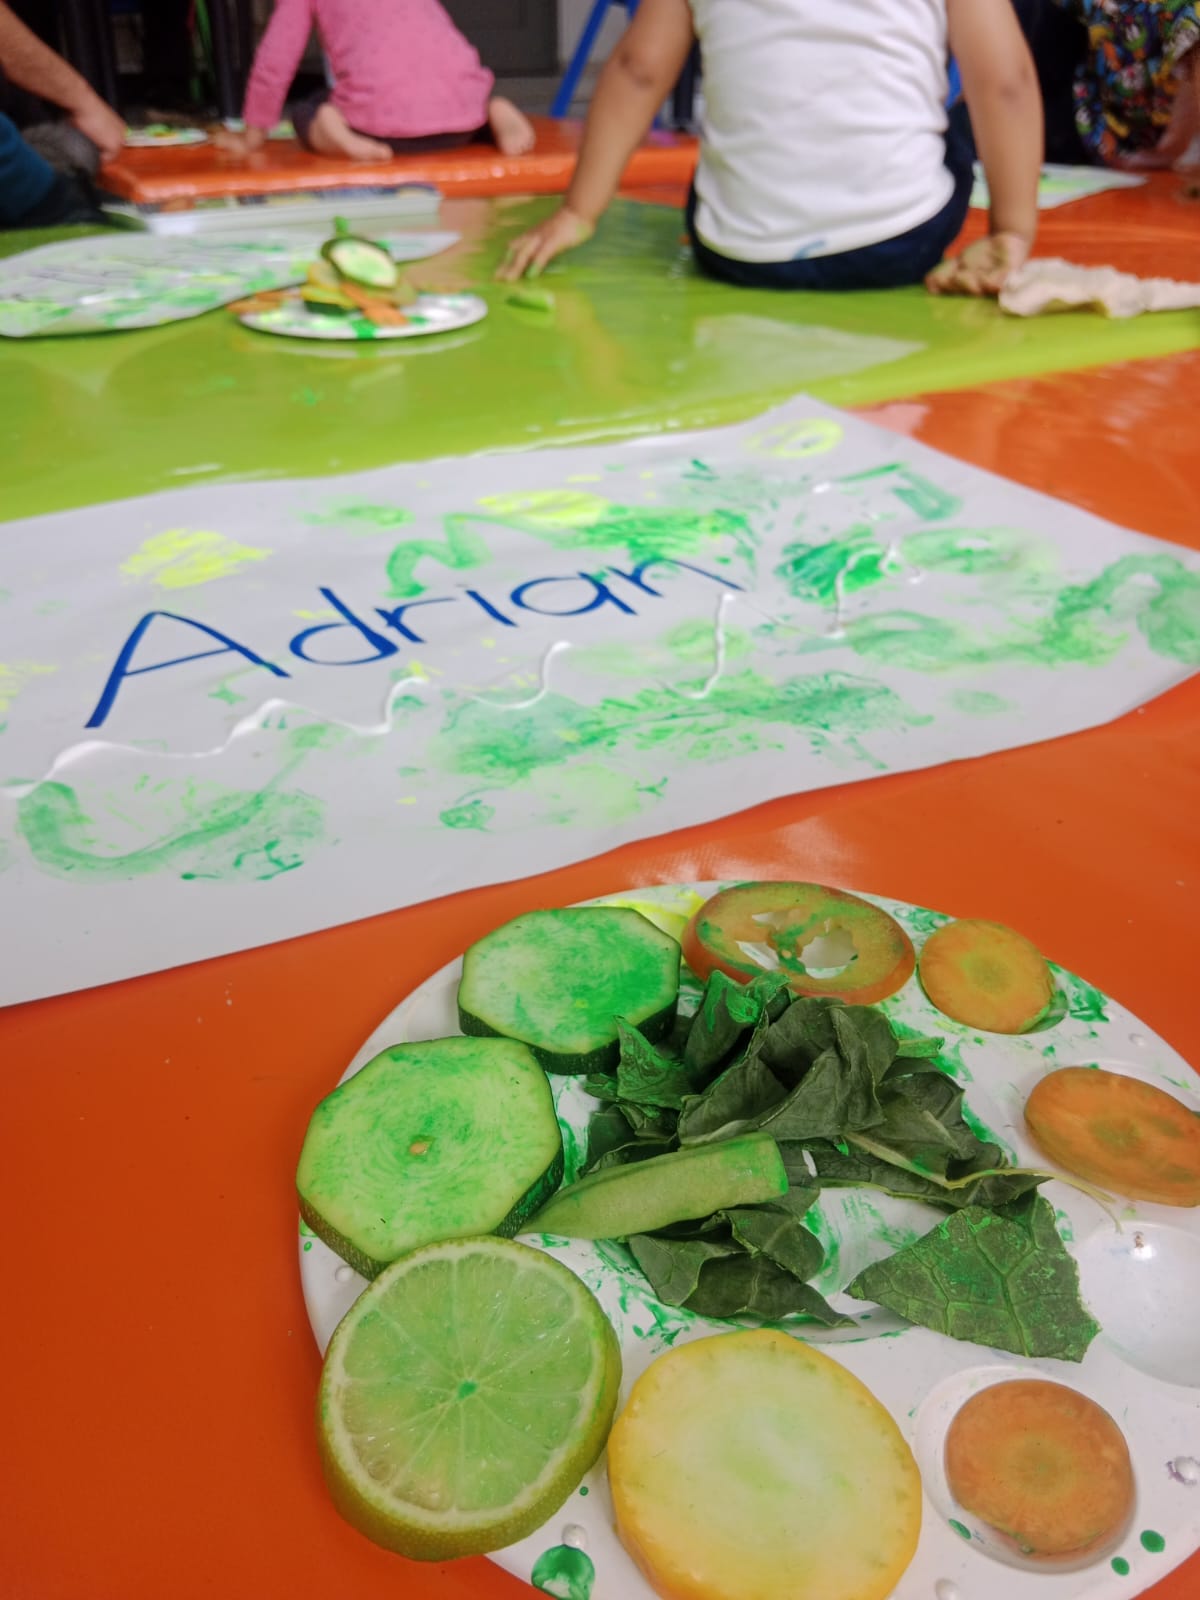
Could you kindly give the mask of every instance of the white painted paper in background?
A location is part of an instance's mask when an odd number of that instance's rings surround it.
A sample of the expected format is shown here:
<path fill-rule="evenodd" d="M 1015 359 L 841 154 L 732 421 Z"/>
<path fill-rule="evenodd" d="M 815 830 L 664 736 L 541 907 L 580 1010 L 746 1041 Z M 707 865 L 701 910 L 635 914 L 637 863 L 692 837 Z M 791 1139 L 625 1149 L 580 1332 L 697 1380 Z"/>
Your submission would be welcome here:
<path fill-rule="evenodd" d="M 802 398 L 745 426 L 637 443 L 402 465 L 340 478 L 199 487 L 3 525 L 0 537 L 0 904 L 9 936 L 0 970 L 0 1003 L 30 999 L 278 940 L 470 887 L 538 872 L 780 796 L 1048 739 L 1111 719 L 1172 686 L 1200 665 L 1200 558 L 1127 531 Z"/>

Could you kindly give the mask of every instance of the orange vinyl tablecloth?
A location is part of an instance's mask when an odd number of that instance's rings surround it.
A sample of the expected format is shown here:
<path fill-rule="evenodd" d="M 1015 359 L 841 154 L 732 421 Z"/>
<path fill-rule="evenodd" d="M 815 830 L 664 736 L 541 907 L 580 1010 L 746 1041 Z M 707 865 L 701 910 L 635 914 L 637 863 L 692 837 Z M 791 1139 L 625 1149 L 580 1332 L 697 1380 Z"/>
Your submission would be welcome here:
<path fill-rule="evenodd" d="M 1014 924 L 1060 961 L 1127 1004 L 1194 1062 L 1200 1063 L 1194 905 L 1200 874 L 1200 677 L 1108 726 L 1046 744 L 753 806 L 754 795 L 730 796 L 736 815 L 518 883 L 491 887 L 268 948 L 0 1013 L 0 1058 L 6 1070 L 0 1149 L 8 1227 L 0 1574 L 0 1600 L 331 1600 L 514 1600 L 530 1591 L 484 1560 L 419 1568 L 374 1548 L 337 1518 L 321 1483 L 311 1417 L 320 1362 L 301 1301 L 292 1174 L 308 1114 L 371 1030 L 402 996 L 487 930 L 523 910 L 653 882 L 749 875 L 813 878 Z M 1143 531 L 1200 548 L 1195 420 L 1200 416 L 1200 353 L 894 402 L 871 415 L 889 427 Z M 1155 1600 L 1193 1600 L 1200 1591 L 1200 1557 L 1162 1577 L 1181 1552 L 1169 1550 L 1136 1568 Z"/>

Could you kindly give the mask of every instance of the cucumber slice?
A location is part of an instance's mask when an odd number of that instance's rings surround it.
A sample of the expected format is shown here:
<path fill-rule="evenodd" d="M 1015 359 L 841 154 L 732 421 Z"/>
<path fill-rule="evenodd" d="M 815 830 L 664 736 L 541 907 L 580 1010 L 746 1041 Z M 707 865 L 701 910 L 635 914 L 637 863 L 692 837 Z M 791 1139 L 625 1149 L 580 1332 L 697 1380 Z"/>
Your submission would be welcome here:
<path fill-rule="evenodd" d="M 465 1035 L 508 1037 L 526 1043 L 546 1070 L 564 1075 L 610 1070 L 619 1058 L 616 1021 L 619 1016 L 653 1041 L 666 1036 L 674 1022 L 678 997 L 680 945 L 635 910 L 618 907 L 586 907 L 529 912 L 502 926 L 467 949 L 458 994 L 459 1025 Z"/>
<path fill-rule="evenodd" d="M 392 289 L 399 279 L 399 268 L 386 249 L 370 240 L 354 235 L 340 235 L 324 243 L 321 254 L 343 278 L 367 288 Z"/>
<path fill-rule="evenodd" d="M 788 1178 L 778 1146 L 768 1133 L 758 1132 L 715 1143 L 691 1147 L 640 1162 L 601 1170 L 556 1193 L 528 1225 L 531 1230 L 573 1238 L 622 1238 L 698 1218 L 729 1207 L 763 1203 L 788 1192 Z"/>
<path fill-rule="evenodd" d="M 320 314 L 331 315 L 350 315 L 358 309 L 339 289 L 329 288 L 309 282 L 301 288 L 301 298 L 306 308 Z"/>
<path fill-rule="evenodd" d="M 384 1051 L 322 1101 L 312 1115 L 299 1160 L 297 1182 L 302 1216 L 319 1238 L 365 1277 L 373 1278 L 399 1256 L 419 1246 L 458 1237 L 491 1234 L 514 1235 L 560 1184 L 564 1167 L 561 1136 L 548 1080 L 527 1049 L 512 1041 L 453 1038 L 402 1045 Z"/>

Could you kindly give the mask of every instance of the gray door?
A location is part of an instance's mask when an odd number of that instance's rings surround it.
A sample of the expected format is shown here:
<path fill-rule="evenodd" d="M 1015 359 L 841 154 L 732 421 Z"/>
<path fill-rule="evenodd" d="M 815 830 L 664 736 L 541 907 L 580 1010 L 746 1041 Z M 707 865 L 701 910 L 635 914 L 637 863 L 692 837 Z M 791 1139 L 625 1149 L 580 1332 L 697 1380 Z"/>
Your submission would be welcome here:
<path fill-rule="evenodd" d="M 456 24 L 478 49 L 485 65 L 498 74 L 521 76 L 556 72 L 558 67 L 557 0 L 442 0 Z"/>

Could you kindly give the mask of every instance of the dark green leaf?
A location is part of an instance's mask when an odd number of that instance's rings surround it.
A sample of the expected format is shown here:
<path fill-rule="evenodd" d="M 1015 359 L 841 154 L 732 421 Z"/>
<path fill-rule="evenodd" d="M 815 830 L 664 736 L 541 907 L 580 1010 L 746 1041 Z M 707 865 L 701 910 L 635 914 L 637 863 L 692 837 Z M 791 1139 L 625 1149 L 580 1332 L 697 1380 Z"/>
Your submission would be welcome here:
<path fill-rule="evenodd" d="M 681 1305 L 695 1292 L 701 1270 L 705 1263 L 714 1259 L 740 1253 L 740 1247 L 735 1243 L 712 1239 L 672 1240 L 653 1235 L 636 1235 L 629 1238 L 628 1245 L 638 1265 L 648 1280 L 658 1299 L 668 1305 Z"/>
<path fill-rule="evenodd" d="M 675 1135 L 677 1118 L 676 1113 L 666 1108 L 642 1107 L 635 1103 L 622 1101 L 618 1103 L 622 1113 L 637 1137 L 656 1140 L 669 1139 Z"/>
<path fill-rule="evenodd" d="M 870 1128 L 879 1122 L 881 1115 L 873 1077 L 862 1052 L 857 1056 L 855 1065 L 845 1061 L 835 1048 L 820 1055 L 784 1102 L 761 1116 L 755 1125 L 770 1131 L 777 1140 L 799 1141 L 822 1138 L 835 1138 L 843 1132 Z"/>
<path fill-rule="evenodd" d="M 587 1164 L 593 1167 L 608 1153 L 630 1142 L 631 1130 L 628 1120 L 616 1105 L 610 1104 L 593 1113 L 588 1124 L 587 1145 Z"/>
<path fill-rule="evenodd" d="M 819 1183 L 827 1187 L 873 1187 L 900 1198 L 916 1198 L 948 1210 L 962 1209 L 974 1205 L 993 1208 L 1036 1188 L 1042 1179 L 1027 1173 L 983 1177 L 976 1183 L 950 1188 L 854 1148 L 841 1152 L 832 1143 L 810 1145 Z M 1006 1165 L 999 1147 L 984 1145 L 979 1159 L 968 1162 L 951 1162 L 945 1176 L 948 1182 L 970 1176 L 971 1171 L 986 1171 Z"/>
<path fill-rule="evenodd" d="M 792 1214 L 764 1206 L 733 1208 L 725 1213 L 735 1239 L 750 1253 L 764 1255 L 804 1283 L 819 1272 L 824 1262 L 824 1250 L 819 1240 Z"/>
<path fill-rule="evenodd" d="M 796 1000 L 773 1021 L 752 1048 L 788 1089 L 793 1088 L 815 1060 L 827 1051 L 836 1047 L 832 1010 L 836 1002 L 818 998 L 802 998 Z"/>
<path fill-rule="evenodd" d="M 1077 1266 L 1058 1236 L 1051 1207 L 1040 1197 L 1009 1217 L 974 1206 L 955 1213 L 919 1241 L 864 1270 L 849 1287 L 850 1295 L 882 1304 L 907 1320 L 963 1340 L 1028 1356 L 1081 1361 L 1099 1328 L 1080 1300 Z"/>
<path fill-rule="evenodd" d="M 595 1098 L 607 1102 L 615 1102 L 620 1098 L 615 1075 L 593 1074 L 584 1078 L 583 1086 L 586 1091 Z"/>
<path fill-rule="evenodd" d="M 846 1063 L 856 1072 L 867 1072 L 875 1084 L 881 1083 L 897 1054 L 897 1041 L 886 1015 L 867 1006 L 837 1006 L 831 1015 L 838 1047 Z"/>
<path fill-rule="evenodd" d="M 764 973 L 744 985 L 733 981 L 717 970 L 710 975 L 699 1007 L 692 1021 L 683 1055 L 683 1062 L 693 1089 L 700 1089 L 734 1058 L 746 1035 L 754 1029 L 764 1015 L 769 1018 L 788 1003 L 787 979 L 781 975 Z"/>
<path fill-rule="evenodd" d="M 799 1315 L 833 1326 L 852 1324 L 853 1320 L 834 1311 L 817 1291 L 765 1257 L 741 1254 L 709 1261 L 701 1266 L 697 1288 L 684 1303 L 688 1309 L 713 1317 L 728 1318 L 745 1314 L 756 1316 L 767 1322 L 776 1322 L 789 1315 Z"/>
<path fill-rule="evenodd" d="M 739 1132 L 758 1127 L 768 1112 L 783 1103 L 784 1091 L 768 1068 L 758 1056 L 748 1055 L 725 1071 L 703 1094 L 690 1097 L 685 1101 L 679 1115 L 678 1132 L 681 1143 L 690 1144 L 731 1137 Z"/>
<path fill-rule="evenodd" d="M 633 1103 L 643 1107 L 678 1108 L 690 1087 L 687 1074 L 681 1063 L 664 1055 L 639 1032 L 622 1018 L 616 1018 L 620 1055 L 617 1076 L 618 1098 L 623 1102 Z"/>
<path fill-rule="evenodd" d="M 609 1149 L 588 1163 L 581 1176 L 587 1176 L 612 1167 L 650 1159 L 668 1153 L 677 1147 L 674 1138 L 653 1139 L 649 1138 L 635 1138 L 625 1145 Z"/>
<path fill-rule="evenodd" d="M 935 1071 L 890 1081 L 881 1097 L 882 1120 L 871 1128 L 871 1140 L 895 1149 L 926 1170 L 945 1175 L 951 1160 L 969 1161 L 978 1156 L 987 1148 L 966 1123 L 962 1115 L 963 1091 L 950 1079 Z"/>

